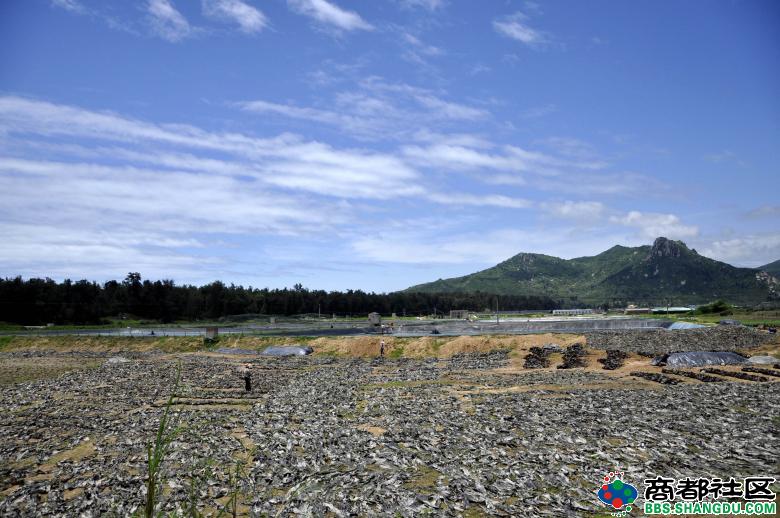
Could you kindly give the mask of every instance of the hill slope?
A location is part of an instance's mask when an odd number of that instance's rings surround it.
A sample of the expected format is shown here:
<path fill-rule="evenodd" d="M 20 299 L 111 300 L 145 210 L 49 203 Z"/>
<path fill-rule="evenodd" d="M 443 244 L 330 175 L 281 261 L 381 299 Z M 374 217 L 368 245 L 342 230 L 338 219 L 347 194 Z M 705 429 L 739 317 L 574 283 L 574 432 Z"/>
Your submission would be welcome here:
<path fill-rule="evenodd" d="M 758 269 L 766 272 L 776 277 L 780 277 L 780 260 L 772 262 L 758 268 Z"/>
<path fill-rule="evenodd" d="M 674 241 L 661 237 L 650 246 L 630 247 L 616 246 L 595 256 L 567 260 L 541 254 L 521 253 L 491 268 L 466 276 L 442 280 L 410 287 L 406 291 L 435 293 L 480 291 L 490 293 L 524 295 L 546 295 L 565 303 L 580 302 L 591 304 L 663 304 L 671 299 L 671 303 L 701 303 L 721 299 L 736 303 L 755 303 L 776 297 L 780 288 L 777 279 L 756 269 L 735 267 L 700 255 L 680 241 Z"/>

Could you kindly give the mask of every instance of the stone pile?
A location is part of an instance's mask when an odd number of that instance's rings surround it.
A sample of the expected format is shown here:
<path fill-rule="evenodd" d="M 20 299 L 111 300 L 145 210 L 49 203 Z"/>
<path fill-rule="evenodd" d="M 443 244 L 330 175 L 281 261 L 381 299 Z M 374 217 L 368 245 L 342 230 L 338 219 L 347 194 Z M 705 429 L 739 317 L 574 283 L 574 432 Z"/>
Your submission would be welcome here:
<path fill-rule="evenodd" d="M 776 370 L 757 367 L 743 367 L 741 371 L 755 373 L 773 377 L 780 377 L 780 371 Z"/>
<path fill-rule="evenodd" d="M 746 380 L 757 382 L 767 382 L 771 380 L 763 376 L 760 376 L 737 371 L 730 371 L 722 369 L 714 368 L 706 368 L 702 370 L 703 372 L 736 378 Z"/>
<path fill-rule="evenodd" d="M 647 372 L 637 371 L 635 372 L 630 372 L 631 376 L 639 377 L 662 384 L 667 385 L 676 385 L 682 382 L 680 379 L 672 377 L 666 375 L 653 372 Z"/>
<path fill-rule="evenodd" d="M 582 367 L 586 366 L 585 358 L 587 354 L 582 344 L 572 344 L 566 348 L 563 354 L 563 363 L 556 368 L 561 369 L 566 369 Z"/>
<path fill-rule="evenodd" d="M 536 369 L 549 367 L 550 363 L 548 358 L 549 354 L 547 350 L 539 347 L 531 347 L 528 354 L 526 355 L 523 367 L 527 369 Z"/>
<path fill-rule="evenodd" d="M 688 371 L 677 369 L 662 368 L 662 373 L 667 374 L 687 377 L 698 380 L 704 382 L 720 382 L 727 381 L 722 378 L 717 376 L 713 376 L 694 371 Z"/>
<path fill-rule="evenodd" d="M 618 350 L 610 349 L 612 350 L 607 350 L 607 354 L 606 358 L 600 359 L 599 358 L 598 362 L 602 363 L 604 370 L 615 370 L 621 368 L 625 360 L 628 356 L 628 353 Z"/>

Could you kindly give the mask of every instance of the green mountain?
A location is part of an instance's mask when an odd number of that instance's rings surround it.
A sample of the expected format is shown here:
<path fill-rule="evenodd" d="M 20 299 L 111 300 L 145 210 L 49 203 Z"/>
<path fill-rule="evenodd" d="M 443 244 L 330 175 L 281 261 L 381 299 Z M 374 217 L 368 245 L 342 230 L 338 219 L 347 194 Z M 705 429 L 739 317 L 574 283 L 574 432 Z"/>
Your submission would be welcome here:
<path fill-rule="evenodd" d="M 764 271 L 776 277 L 780 277 L 780 260 L 772 262 L 758 268 L 759 270 Z"/>
<path fill-rule="evenodd" d="M 659 237 L 651 246 L 630 247 L 616 246 L 595 256 L 567 260 L 541 254 L 521 253 L 491 268 L 466 276 L 435 281 L 410 287 L 405 291 L 431 293 L 476 292 L 521 295 L 543 295 L 567 303 L 603 304 L 618 305 L 633 303 L 638 304 L 671 304 L 703 303 L 721 299 L 740 304 L 750 304 L 778 298 L 780 283 L 775 277 L 757 269 L 735 267 L 700 255 L 682 242 Z"/>

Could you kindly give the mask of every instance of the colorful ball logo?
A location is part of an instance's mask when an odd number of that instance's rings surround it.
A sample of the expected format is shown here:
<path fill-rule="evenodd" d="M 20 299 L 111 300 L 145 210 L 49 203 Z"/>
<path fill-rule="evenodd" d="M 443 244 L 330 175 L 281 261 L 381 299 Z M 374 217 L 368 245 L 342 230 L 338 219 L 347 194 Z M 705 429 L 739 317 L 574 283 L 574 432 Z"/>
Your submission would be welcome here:
<path fill-rule="evenodd" d="M 630 484 L 626 483 L 619 479 L 615 479 L 610 483 L 602 485 L 597 494 L 600 501 L 607 505 L 612 507 L 617 510 L 623 509 L 624 507 L 629 506 L 626 510 L 630 510 L 629 504 L 633 503 L 636 499 L 638 495 L 637 489 Z"/>

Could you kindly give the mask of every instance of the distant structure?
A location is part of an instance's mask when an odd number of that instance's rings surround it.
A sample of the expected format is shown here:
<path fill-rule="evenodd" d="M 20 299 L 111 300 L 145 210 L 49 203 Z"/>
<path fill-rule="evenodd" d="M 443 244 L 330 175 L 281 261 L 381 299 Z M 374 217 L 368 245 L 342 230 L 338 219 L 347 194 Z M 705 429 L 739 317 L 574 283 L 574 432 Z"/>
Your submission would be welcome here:
<path fill-rule="evenodd" d="M 648 308 L 638 308 L 638 307 L 634 305 L 630 305 L 625 309 L 624 313 L 628 315 L 633 314 L 650 314 L 652 309 Z"/>
<path fill-rule="evenodd" d="M 467 310 L 450 310 L 449 318 L 454 319 L 468 319 L 469 317 L 470 312 Z"/>
<path fill-rule="evenodd" d="M 553 311 L 553 316 L 568 316 L 581 315 L 592 314 L 594 313 L 593 309 L 558 309 Z"/>
<path fill-rule="evenodd" d="M 381 325 L 381 315 L 376 312 L 372 312 L 368 314 L 368 320 L 370 324 L 374 326 L 378 326 Z"/>
<path fill-rule="evenodd" d="M 680 307 L 657 307 L 652 309 L 652 313 L 656 314 L 677 313 L 688 313 L 693 309 L 689 307 Z"/>

